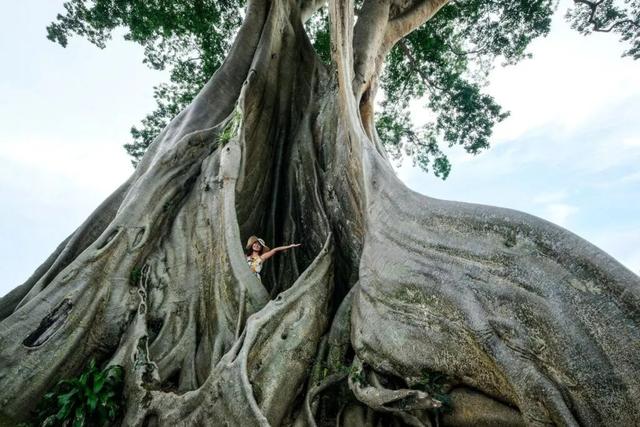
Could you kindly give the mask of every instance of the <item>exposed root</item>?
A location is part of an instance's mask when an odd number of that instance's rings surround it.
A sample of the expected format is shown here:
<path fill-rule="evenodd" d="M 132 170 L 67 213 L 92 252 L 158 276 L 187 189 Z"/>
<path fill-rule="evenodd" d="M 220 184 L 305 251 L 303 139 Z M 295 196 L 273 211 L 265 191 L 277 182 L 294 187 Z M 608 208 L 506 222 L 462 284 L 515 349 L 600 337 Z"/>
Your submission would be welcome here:
<path fill-rule="evenodd" d="M 369 182 L 369 226 L 360 271 L 360 288 L 354 302 L 354 348 L 361 359 L 376 369 L 405 378 L 418 377 L 423 370 L 444 373 L 499 400 L 518 407 L 529 425 L 555 423 L 561 425 L 631 423 L 640 416 L 632 397 L 638 394 L 640 362 L 627 354 L 628 342 L 640 342 L 640 330 L 632 325 L 640 307 L 640 299 L 629 298 L 624 303 L 616 296 L 622 287 L 629 296 L 640 289 L 640 280 L 604 253 L 565 230 L 529 215 L 510 210 L 427 198 L 408 191 L 371 149 L 366 158 L 373 176 Z M 505 241 L 505 230 L 512 230 L 518 238 Z M 618 403 L 616 411 L 606 403 L 613 395 Z M 600 272 L 595 276 L 582 266 L 586 259 L 593 265 L 588 270 Z M 597 307 L 608 307 L 606 314 Z"/>
<path fill-rule="evenodd" d="M 104 203 L 89 220 L 62 244 L 27 283 L 0 302 L 0 417 L 25 418 L 42 394 L 60 378 L 74 374 L 93 355 L 125 367 L 125 426 L 257 425 L 426 426 L 434 420 L 453 425 L 632 425 L 639 420 L 640 362 L 636 356 L 640 333 L 640 279 L 601 251 L 563 229 L 536 218 L 510 210 L 426 198 L 405 189 L 381 154 L 369 102 L 375 91 L 375 82 L 354 82 L 353 48 L 353 1 L 330 1 L 334 68 L 319 64 L 302 27 L 300 7 L 305 18 L 320 2 L 252 0 L 229 58 L 187 109 L 178 115 L 150 148 L 131 179 Z M 301 249 L 270 261 L 264 285 L 248 270 L 241 243 L 244 237 L 260 232 L 275 244 L 303 240 Z M 415 390 L 425 372 L 441 372 L 451 379 L 453 413 L 439 418 L 429 412 L 441 405 L 434 390 Z M 219 133 L 236 109 L 243 119 L 238 135 L 219 139 Z M 365 105 L 354 94 L 354 83 L 367 89 Z"/>
<path fill-rule="evenodd" d="M 373 371 L 368 375 L 365 371 L 361 361 L 356 355 L 353 362 L 351 373 L 349 377 L 349 386 L 358 400 L 362 402 L 374 410 L 393 413 L 403 419 L 407 423 L 412 426 L 419 427 L 431 427 L 428 418 L 421 420 L 409 412 L 413 411 L 440 408 L 443 403 L 433 398 L 427 393 L 418 390 L 404 389 L 391 390 L 383 387 L 377 379 Z"/>
<path fill-rule="evenodd" d="M 526 425 L 521 413 L 516 409 L 480 393 L 466 388 L 455 388 L 449 394 L 451 402 L 451 411 L 442 415 L 442 425 L 449 426 L 465 426 L 472 425 L 480 427 L 523 427 Z"/>

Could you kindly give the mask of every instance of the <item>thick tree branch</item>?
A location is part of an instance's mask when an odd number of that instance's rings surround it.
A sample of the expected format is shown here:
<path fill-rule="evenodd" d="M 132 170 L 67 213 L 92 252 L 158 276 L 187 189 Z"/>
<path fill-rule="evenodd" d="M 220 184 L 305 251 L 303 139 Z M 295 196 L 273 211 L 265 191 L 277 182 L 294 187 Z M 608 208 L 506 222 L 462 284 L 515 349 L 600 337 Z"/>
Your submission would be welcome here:
<path fill-rule="evenodd" d="M 613 23 L 609 26 L 605 28 L 596 19 L 596 14 L 599 6 L 601 6 L 604 0 L 595 1 L 583 0 L 574 0 L 575 5 L 581 4 L 586 5 L 590 10 L 588 24 L 592 26 L 592 31 L 606 33 L 610 32 L 617 27 L 623 25 L 628 24 L 635 27 L 640 29 L 640 22 L 636 22 L 630 19 L 625 19 L 619 20 Z"/>
<path fill-rule="evenodd" d="M 398 41 L 429 20 L 445 5 L 451 0 L 418 0 L 411 3 L 398 14 L 391 19 L 386 31 L 383 44 L 383 53 L 386 54 Z"/>
<path fill-rule="evenodd" d="M 389 0 L 365 0 L 360 10 L 354 30 L 353 44 L 354 58 L 354 93 L 357 99 L 359 98 L 372 77 L 380 67 L 384 57 L 379 55 L 380 49 L 388 22 L 390 9 L 391 4 Z"/>
<path fill-rule="evenodd" d="M 334 0 L 330 2 L 330 15 L 332 51 L 333 61 L 337 64 L 339 95 L 342 110 L 347 116 L 352 118 L 357 116 L 357 110 L 352 96 L 354 76 L 353 71 L 353 6 L 351 1 L 340 1 Z"/>
<path fill-rule="evenodd" d="M 315 12 L 326 4 L 328 0 L 300 0 L 299 5 L 301 20 L 304 24 Z"/>
<path fill-rule="evenodd" d="M 413 2 L 409 2 L 405 5 L 401 6 L 389 1 L 371 0 L 364 3 L 355 28 L 353 45 L 354 53 L 354 69 L 353 92 L 360 105 L 360 111 L 364 125 L 370 135 L 374 133 L 373 118 L 373 102 L 377 88 L 377 83 L 375 79 L 380 72 L 385 58 L 395 44 L 416 28 L 431 18 L 441 8 L 450 0 L 432 0 Z"/>

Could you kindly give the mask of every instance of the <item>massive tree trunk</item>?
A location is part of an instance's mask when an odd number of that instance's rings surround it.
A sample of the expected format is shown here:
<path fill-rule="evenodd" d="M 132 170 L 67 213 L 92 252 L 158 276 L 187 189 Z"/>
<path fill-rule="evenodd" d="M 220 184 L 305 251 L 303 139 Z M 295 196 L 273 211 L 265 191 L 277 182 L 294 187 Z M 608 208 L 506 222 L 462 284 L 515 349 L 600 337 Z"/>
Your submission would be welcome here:
<path fill-rule="evenodd" d="M 373 100 L 382 59 L 393 43 L 436 13 L 445 1 L 389 2 L 365 1 L 355 27 L 351 2 L 330 2 L 333 64 L 325 66 L 313 51 L 302 23 L 322 2 L 249 1 L 244 23 L 227 59 L 189 107 L 177 116 L 155 141 L 130 179 L 111 195 L 26 282 L 0 301 L 0 412 L 14 419 L 25 419 L 46 390 L 61 378 L 76 374 L 90 357 L 125 367 L 125 408 L 121 425 L 298 425 L 449 425 L 634 425 L 640 423 L 640 279 L 608 255 L 566 230 L 538 218 L 512 210 L 428 198 L 408 190 L 394 174 L 381 149 L 373 124 Z M 251 274 L 244 259 L 242 243 L 250 234 L 260 234 L 271 244 L 302 240 L 304 246 L 270 261 L 261 282 Z M 426 375 L 443 374 L 453 411 L 438 416 L 443 398 L 418 387 Z M 229 139 L 228 122 L 240 116 L 240 129 Z"/>

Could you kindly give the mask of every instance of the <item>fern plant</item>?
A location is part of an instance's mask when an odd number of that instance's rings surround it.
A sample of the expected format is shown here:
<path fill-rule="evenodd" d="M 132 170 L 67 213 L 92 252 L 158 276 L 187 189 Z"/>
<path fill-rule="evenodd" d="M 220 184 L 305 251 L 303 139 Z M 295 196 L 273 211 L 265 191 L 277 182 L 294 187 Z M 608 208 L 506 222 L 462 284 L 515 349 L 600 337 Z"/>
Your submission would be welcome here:
<path fill-rule="evenodd" d="M 122 403 L 122 391 L 123 367 L 114 365 L 102 370 L 97 369 L 95 359 L 92 359 L 85 370 L 78 377 L 59 381 L 50 392 L 46 393 L 39 405 L 38 414 L 38 425 L 45 427 L 65 427 L 104 426 L 114 421 L 119 414 Z"/>

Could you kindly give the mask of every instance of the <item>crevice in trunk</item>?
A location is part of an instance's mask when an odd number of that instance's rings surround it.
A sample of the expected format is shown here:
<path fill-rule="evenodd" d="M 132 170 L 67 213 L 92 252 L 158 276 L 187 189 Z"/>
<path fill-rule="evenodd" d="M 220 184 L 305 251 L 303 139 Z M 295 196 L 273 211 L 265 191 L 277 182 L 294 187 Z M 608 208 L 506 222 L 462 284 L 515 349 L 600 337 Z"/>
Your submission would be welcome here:
<path fill-rule="evenodd" d="M 37 329 L 30 334 L 23 342 L 26 347 L 33 348 L 39 347 L 43 344 L 63 326 L 72 309 L 73 305 L 70 299 L 67 298 L 60 302 L 41 322 Z"/>

